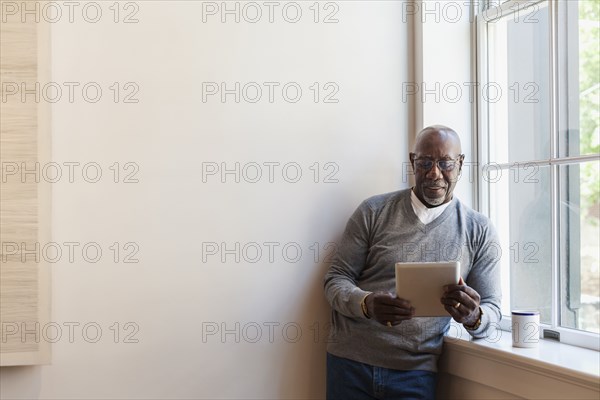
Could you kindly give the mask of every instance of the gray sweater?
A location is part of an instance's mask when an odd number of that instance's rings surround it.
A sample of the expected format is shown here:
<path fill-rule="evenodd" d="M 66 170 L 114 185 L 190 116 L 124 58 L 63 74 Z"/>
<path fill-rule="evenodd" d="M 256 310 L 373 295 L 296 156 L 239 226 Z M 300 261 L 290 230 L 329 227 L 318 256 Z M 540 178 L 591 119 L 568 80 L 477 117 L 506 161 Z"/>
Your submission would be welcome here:
<path fill-rule="evenodd" d="M 455 197 L 441 215 L 427 225 L 423 224 L 415 214 L 411 204 L 410 188 L 369 198 L 362 203 L 349 219 L 337 253 L 325 277 L 325 294 L 332 308 L 332 326 L 327 351 L 334 355 L 373 365 L 392 369 L 437 371 L 437 361 L 442 349 L 443 335 L 449 328 L 451 317 L 424 317 L 407 320 L 394 327 L 390 328 L 364 316 L 360 303 L 366 292 L 385 291 L 395 293 L 395 262 L 418 262 L 461 261 L 461 275 L 467 284 L 480 294 L 483 313 L 482 325 L 475 331 L 470 332 L 473 337 L 484 337 L 490 324 L 498 322 L 501 318 L 500 307 L 501 294 L 500 267 L 499 263 L 501 251 L 496 233 L 489 219 L 464 205 Z"/>

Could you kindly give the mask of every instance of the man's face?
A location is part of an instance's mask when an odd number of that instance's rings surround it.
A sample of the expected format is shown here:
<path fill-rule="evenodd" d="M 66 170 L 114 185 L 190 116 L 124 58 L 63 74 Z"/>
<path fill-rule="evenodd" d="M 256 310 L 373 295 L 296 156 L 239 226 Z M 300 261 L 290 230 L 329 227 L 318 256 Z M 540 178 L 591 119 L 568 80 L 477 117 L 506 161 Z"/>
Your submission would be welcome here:
<path fill-rule="evenodd" d="M 452 199 L 452 194 L 457 182 L 463 162 L 464 156 L 460 154 L 460 144 L 453 137 L 442 132 L 435 131 L 428 134 L 419 141 L 414 153 L 410 153 L 410 158 L 415 176 L 415 193 L 420 200 L 428 207 L 435 207 L 448 202 Z M 448 169 L 441 168 L 436 161 L 440 161 L 441 166 Z M 457 160 L 453 164 L 452 160 Z"/>

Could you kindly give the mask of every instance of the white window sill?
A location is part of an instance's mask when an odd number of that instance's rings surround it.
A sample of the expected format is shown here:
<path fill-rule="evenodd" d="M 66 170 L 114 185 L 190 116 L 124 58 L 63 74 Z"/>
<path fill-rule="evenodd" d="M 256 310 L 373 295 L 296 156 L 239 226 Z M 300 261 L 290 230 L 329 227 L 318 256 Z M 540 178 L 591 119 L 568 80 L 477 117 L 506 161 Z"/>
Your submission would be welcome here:
<path fill-rule="evenodd" d="M 453 322 L 450 330 L 445 338 L 445 345 L 453 349 L 480 357 L 510 364 L 516 367 L 537 371 L 543 374 L 559 375 L 589 385 L 598 386 L 600 375 L 600 352 L 570 345 L 547 339 L 541 339 L 537 348 L 517 348 L 512 346 L 512 336 L 510 332 L 504 331 L 498 331 L 484 339 L 472 339 L 463 326 Z"/>

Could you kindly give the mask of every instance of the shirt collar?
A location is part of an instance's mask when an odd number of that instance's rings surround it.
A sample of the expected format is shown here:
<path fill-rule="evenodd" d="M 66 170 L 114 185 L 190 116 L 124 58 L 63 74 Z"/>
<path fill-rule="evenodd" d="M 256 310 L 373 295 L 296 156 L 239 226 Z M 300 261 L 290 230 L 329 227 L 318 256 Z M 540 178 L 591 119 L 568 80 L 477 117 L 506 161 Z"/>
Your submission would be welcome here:
<path fill-rule="evenodd" d="M 419 219 L 423 224 L 427 224 L 431 222 L 444 212 L 445 209 L 450 205 L 451 201 L 436 207 L 429 208 L 425 205 L 422 202 L 417 196 L 414 191 L 414 187 L 411 191 L 411 202 L 413 210 Z"/>

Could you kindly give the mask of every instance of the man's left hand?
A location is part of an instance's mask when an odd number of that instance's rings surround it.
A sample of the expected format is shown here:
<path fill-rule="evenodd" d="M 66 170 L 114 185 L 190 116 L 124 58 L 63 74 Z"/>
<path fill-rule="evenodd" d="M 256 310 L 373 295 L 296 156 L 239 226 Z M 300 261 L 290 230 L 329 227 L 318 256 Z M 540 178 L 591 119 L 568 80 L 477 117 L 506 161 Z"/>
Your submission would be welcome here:
<path fill-rule="evenodd" d="M 474 325 L 480 316 L 480 295 L 473 289 L 465 284 L 461 276 L 457 285 L 448 285 L 444 287 L 444 294 L 441 299 L 441 301 L 447 312 L 451 315 L 453 319 L 459 323 L 467 325 Z"/>

